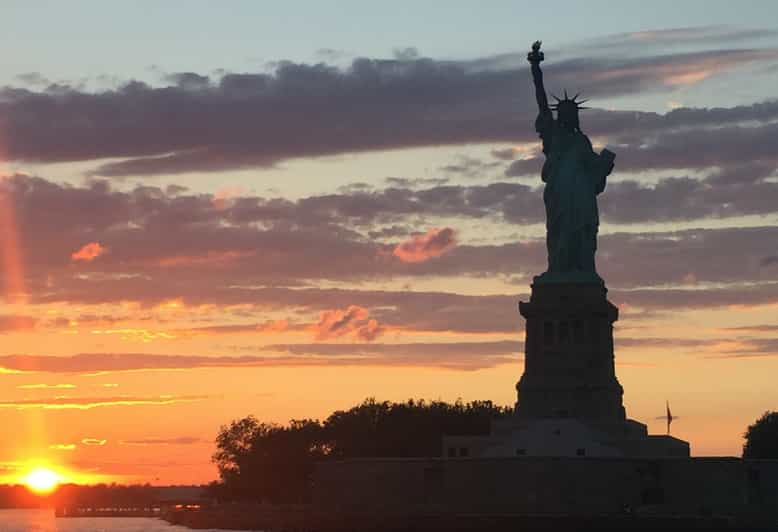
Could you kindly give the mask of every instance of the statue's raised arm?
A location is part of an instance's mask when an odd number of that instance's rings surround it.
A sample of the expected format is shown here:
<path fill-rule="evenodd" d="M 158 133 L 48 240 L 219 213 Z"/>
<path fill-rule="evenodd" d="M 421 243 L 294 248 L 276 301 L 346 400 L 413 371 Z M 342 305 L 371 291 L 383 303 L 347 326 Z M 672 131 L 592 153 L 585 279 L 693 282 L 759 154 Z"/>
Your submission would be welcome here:
<path fill-rule="evenodd" d="M 532 46 L 532 50 L 527 54 L 527 59 L 530 64 L 535 88 L 536 99 L 540 114 L 550 113 L 550 109 L 547 98 L 543 82 L 543 75 L 539 65 L 544 59 L 544 54 L 540 50 L 542 41 L 535 41 Z"/>

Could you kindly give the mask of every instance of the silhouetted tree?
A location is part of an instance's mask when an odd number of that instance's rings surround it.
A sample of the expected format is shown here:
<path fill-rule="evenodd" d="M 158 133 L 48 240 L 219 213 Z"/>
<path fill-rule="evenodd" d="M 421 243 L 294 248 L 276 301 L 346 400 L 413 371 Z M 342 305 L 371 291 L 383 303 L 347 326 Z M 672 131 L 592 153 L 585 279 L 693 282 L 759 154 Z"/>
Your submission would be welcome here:
<path fill-rule="evenodd" d="M 489 433 L 492 418 L 506 414 L 509 410 L 494 405 L 489 401 L 477 401 L 465 404 L 460 401 L 451 404 L 440 401 L 427 402 L 410 400 L 404 403 L 377 402 L 373 399 L 369 399 L 347 411 L 336 411 L 324 422 L 324 432 L 331 456 L 341 458 L 370 457 L 430 457 L 441 456 L 442 435 L 480 435 Z"/>
<path fill-rule="evenodd" d="M 778 459 L 778 412 L 765 412 L 755 423 L 749 426 L 744 436 L 746 440 L 743 449 L 743 458 L 763 458 Z"/>
<path fill-rule="evenodd" d="M 314 462 L 324 454 L 320 450 L 321 426 L 317 420 L 293 420 L 287 427 L 271 424 L 261 423 L 251 415 L 221 428 L 216 440 L 217 450 L 213 457 L 220 473 L 221 485 L 211 486 L 210 490 L 217 498 L 231 500 L 249 499 L 276 502 L 303 502 L 309 491 L 309 484 Z"/>
<path fill-rule="evenodd" d="M 367 457 L 436 457 L 442 453 L 442 435 L 476 435 L 489 433 L 492 418 L 509 414 L 511 410 L 486 401 L 445 403 L 441 401 L 410 400 L 404 403 L 380 402 L 368 399 L 348 410 L 334 412 L 322 423 L 315 420 L 293 420 L 286 426 L 262 423 L 251 415 L 221 428 L 216 440 L 217 450 L 212 457 L 219 470 L 220 482 L 209 487 L 210 494 L 221 500 L 265 500 L 273 502 L 303 502 L 308 500 L 311 490 L 311 476 L 316 460 Z"/>

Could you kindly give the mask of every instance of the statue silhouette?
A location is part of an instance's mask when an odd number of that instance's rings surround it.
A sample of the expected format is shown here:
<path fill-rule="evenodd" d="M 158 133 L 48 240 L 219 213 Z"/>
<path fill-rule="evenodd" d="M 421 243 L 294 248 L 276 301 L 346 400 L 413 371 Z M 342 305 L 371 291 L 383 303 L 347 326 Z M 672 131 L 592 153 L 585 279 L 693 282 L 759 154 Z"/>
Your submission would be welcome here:
<path fill-rule="evenodd" d="M 535 282 L 604 283 L 596 272 L 594 259 L 599 220 L 596 196 L 604 190 L 607 177 L 613 169 L 615 154 L 606 149 L 600 154 L 594 152 L 589 138 L 581 132 L 578 114 L 584 101 L 577 101 L 577 95 L 570 99 L 565 91 L 563 100 L 554 96 L 556 103 L 550 107 L 545 91 L 540 63 L 544 60 L 544 54 L 540 51 L 541 41 L 536 41 L 527 57 L 531 67 L 539 113 L 534 125 L 541 138 L 546 159 L 542 169 L 542 180 L 546 183 L 543 195 L 546 211 L 548 271 L 535 278 Z M 557 118 L 553 117 L 552 110 L 557 111 Z"/>

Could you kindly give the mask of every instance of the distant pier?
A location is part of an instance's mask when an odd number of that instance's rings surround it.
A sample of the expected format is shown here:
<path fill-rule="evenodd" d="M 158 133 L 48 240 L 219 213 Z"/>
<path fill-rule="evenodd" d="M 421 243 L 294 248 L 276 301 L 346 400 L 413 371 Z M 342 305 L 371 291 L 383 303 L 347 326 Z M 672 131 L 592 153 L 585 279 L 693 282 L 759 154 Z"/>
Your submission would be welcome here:
<path fill-rule="evenodd" d="M 197 512 L 203 507 L 201 503 L 166 503 L 162 504 L 107 506 L 73 505 L 59 506 L 55 508 L 55 516 L 64 518 L 69 517 L 163 517 L 171 512 Z"/>

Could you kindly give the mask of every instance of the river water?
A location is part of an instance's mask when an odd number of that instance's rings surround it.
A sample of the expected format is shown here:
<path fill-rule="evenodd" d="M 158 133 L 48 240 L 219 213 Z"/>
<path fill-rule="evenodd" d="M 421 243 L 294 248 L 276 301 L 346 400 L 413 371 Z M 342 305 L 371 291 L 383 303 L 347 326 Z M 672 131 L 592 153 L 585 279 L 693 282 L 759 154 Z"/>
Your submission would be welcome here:
<path fill-rule="evenodd" d="M 192 532 L 188 528 L 171 525 L 159 519 L 149 518 L 55 518 L 53 510 L 0 510 L 0 532 L 185 532 Z"/>

